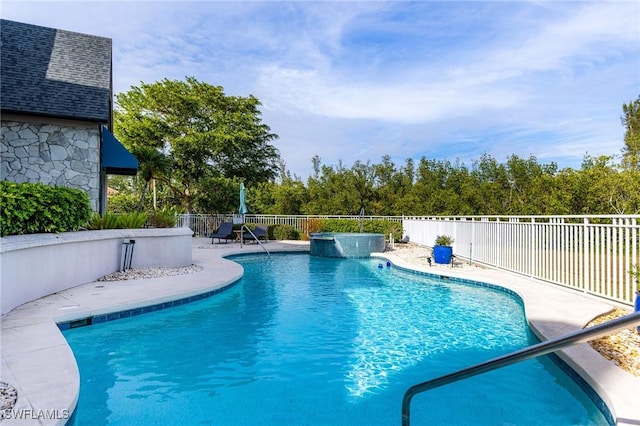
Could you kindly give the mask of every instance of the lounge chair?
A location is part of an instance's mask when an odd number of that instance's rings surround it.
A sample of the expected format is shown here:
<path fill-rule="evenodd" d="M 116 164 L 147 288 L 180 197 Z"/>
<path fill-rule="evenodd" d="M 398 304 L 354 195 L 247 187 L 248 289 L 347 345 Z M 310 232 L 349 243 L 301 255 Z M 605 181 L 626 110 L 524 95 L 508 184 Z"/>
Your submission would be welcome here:
<path fill-rule="evenodd" d="M 229 222 L 223 222 L 215 233 L 213 233 L 209 236 L 212 240 L 211 241 L 212 245 L 214 243 L 214 239 L 217 238 L 220 243 L 223 238 L 225 243 L 229 240 L 234 240 L 235 236 L 233 232 L 233 223 Z"/>
<path fill-rule="evenodd" d="M 242 236 L 243 240 L 254 241 L 255 241 L 254 236 L 259 240 L 261 239 L 266 242 L 267 240 L 267 226 L 257 226 L 256 228 L 252 230 L 253 234 L 252 236 L 250 232 L 244 232 Z"/>

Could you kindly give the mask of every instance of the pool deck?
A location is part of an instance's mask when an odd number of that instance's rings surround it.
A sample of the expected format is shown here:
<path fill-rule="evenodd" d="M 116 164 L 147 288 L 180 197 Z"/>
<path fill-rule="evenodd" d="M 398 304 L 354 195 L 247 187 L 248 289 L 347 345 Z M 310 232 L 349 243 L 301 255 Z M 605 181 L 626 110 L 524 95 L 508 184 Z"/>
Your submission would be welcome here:
<path fill-rule="evenodd" d="M 264 252 L 258 244 L 211 244 L 210 239 L 193 238 L 193 263 L 204 268 L 200 271 L 185 275 L 110 282 L 92 282 L 68 289 L 25 304 L 2 316 L 1 323 L 1 352 L 0 379 L 16 388 L 19 397 L 12 413 L 21 414 L 27 419 L 5 418 L 3 425 L 65 424 L 68 413 L 76 406 L 79 390 L 79 373 L 73 354 L 56 323 L 149 306 L 198 295 L 218 289 L 234 282 L 242 276 L 243 270 L 241 266 L 222 257 L 233 254 Z M 546 339 L 555 338 L 582 328 L 595 317 L 611 310 L 613 305 L 595 298 L 511 273 L 488 268 L 435 268 L 410 264 L 390 252 L 382 254 L 396 265 L 437 275 L 469 279 L 503 286 L 519 294 L 524 301 L 527 320 L 536 333 Z M 619 425 L 640 425 L 640 378 L 627 373 L 604 358 L 585 343 L 563 350 L 560 356 L 596 390 L 608 406 Z M 269 242 L 265 246 L 270 252 L 297 251 L 309 251 L 309 242 Z M 425 372 L 425 380 L 432 378 Z M 400 405 L 397 414 L 400 420 Z"/>

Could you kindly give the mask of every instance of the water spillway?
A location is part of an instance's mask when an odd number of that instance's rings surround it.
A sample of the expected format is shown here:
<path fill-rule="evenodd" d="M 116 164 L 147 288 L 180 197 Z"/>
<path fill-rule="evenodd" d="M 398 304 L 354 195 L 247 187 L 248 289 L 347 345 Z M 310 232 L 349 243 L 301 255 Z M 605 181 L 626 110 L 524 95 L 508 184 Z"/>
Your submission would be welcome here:
<path fill-rule="evenodd" d="M 310 254 L 314 256 L 340 258 L 364 258 L 368 257 L 375 252 L 384 252 L 385 248 L 385 239 L 383 234 L 367 233 L 312 233 L 310 236 Z"/>

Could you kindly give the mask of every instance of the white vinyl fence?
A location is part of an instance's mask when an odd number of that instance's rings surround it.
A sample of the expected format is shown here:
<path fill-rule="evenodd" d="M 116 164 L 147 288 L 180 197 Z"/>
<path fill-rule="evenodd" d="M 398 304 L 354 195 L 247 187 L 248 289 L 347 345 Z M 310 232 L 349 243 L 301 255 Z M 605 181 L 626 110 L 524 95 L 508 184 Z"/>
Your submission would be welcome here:
<path fill-rule="evenodd" d="M 228 219 L 230 222 L 232 216 L 203 214 L 180 214 L 176 216 L 176 227 L 187 227 L 191 229 L 196 237 L 206 237 L 211 234 L 218 228 L 221 223 Z"/>
<path fill-rule="evenodd" d="M 453 253 L 457 257 L 511 271 L 616 301 L 626 305 L 633 305 L 635 291 L 633 278 L 630 273 L 634 267 L 640 267 L 640 215 L 572 216 L 494 216 L 414 217 L 303 215 L 259 215 L 247 214 L 244 218 L 244 223 L 267 224 L 287 224 L 304 233 L 307 221 L 311 219 L 338 218 L 366 220 L 394 220 L 402 223 L 403 235 L 411 242 L 432 247 L 437 235 L 449 235 L 454 238 Z M 176 226 L 190 227 L 196 236 L 207 237 L 224 221 L 233 221 L 233 215 L 213 215 L 192 214 L 177 216 Z"/>
<path fill-rule="evenodd" d="M 436 236 L 444 234 L 454 237 L 453 250 L 455 256 L 533 277 L 629 305 L 633 304 L 636 283 L 630 272 L 640 265 L 640 215 L 591 216 L 463 217 L 405 217 L 402 225 L 411 242 L 432 247 Z"/>
<path fill-rule="evenodd" d="M 401 223 L 403 218 L 400 216 L 352 216 L 330 215 L 269 215 L 247 214 L 244 217 L 244 223 L 254 224 L 275 225 L 290 225 L 302 233 L 305 233 L 308 220 L 317 219 L 351 219 L 367 221 L 370 220 L 391 220 Z M 176 216 L 176 226 L 181 227 L 188 227 L 192 229 L 195 235 L 201 237 L 209 235 L 219 227 L 220 223 L 227 221 L 231 222 L 234 218 L 238 219 L 238 215 L 226 215 L 222 214 L 218 215 L 200 214 L 181 214 Z"/>

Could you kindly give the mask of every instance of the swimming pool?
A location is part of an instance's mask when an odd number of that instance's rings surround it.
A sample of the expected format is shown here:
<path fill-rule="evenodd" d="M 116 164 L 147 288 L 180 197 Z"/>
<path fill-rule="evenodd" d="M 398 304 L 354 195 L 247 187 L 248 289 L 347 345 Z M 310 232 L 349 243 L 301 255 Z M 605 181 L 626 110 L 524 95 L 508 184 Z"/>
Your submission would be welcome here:
<path fill-rule="evenodd" d="M 204 424 L 231 425 L 284 424 L 335 425 L 399 425 L 402 394 L 411 385 L 521 348 L 536 341 L 528 330 L 520 303 L 507 293 L 452 281 L 445 281 L 389 268 L 378 268 L 379 259 L 337 259 L 290 255 L 253 255 L 233 258 L 245 267 L 245 275 L 235 286 L 210 298 L 169 309 L 63 332 L 77 357 L 81 378 L 81 391 L 74 424 Z M 416 396 L 412 404 L 412 424 L 606 424 L 606 420 L 581 389 L 549 360 L 531 360 Z"/>

